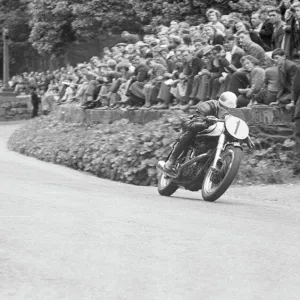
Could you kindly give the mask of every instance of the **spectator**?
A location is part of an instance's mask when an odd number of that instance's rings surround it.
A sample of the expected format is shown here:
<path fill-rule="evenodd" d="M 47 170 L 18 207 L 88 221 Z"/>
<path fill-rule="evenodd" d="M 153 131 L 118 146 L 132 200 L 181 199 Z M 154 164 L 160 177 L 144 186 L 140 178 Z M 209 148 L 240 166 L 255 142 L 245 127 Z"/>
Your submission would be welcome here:
<path fill-rule="evenodd" d="M 208 44 L 211 45 L 216 45 L 218 44 L 223 45 L 224 39 L 224 35 L 218 33 L 215 27 L 211 25 L 206 25 L 203 30 L 205 35 L 208 37 Z"/>
<path fill-rule="evenodd" d="M 293 11 L 291 8 L 286 10 L 284 20 L 285 18 L 286 25 L 283 27 L 285 32 L 284 37 L 283 46 L 286 54 L 289 59 L 291 59 L 294 51 L 292 37 L 292 30 L 295 18 L 293 12 Z"/>
<path fill-rule="evenodd" d="M 218 30 L 218 34 L 225 35 L 225 27 L 220 21 L 221 16 L 220 12 L 215 9 L 210 9 L 206 12 L 206 16 L 209 22 L 208 24 L 211 25 Z"/>
<path fill-rule="evenodd" d="M 139 36 L 135 34 L 131 34 L 127 31 L 123 31 L 121 34 L 122 39 L 124 42 L 125 43 L 130 44 L 134 44 L 138 42 L 139 40 L 140 42 L 140 40 Z"/>
<path fill-rule="evenodd" d="M 147 81 L 149 80 L 150 74 L 149 75 L 150 68 L 146 65 L 141 56 L 137 55 L 133 58 L 133 63 L 135 67 L 135 74 L 134 72 L 135 77 L 133 78 L 132 83 L 129 87 L 127 94 L 128 95 L 128 99 L 127 100 L 121 103 L 126 104 L 125 109 L 130 109 L 142 106 L 145 104 L 145 98 L 144 87 Z"/>
<path fill-rule="evenodd" d="M 241 60 L 243 67 L 245 71 L 244 81 L 246 87 L 238 89 L 239 93 L 237 107 L 243 107 L 247 106 L 252 103 L 253 97 L 260 92 L 263 86 L 265 78 L 265 71 L 259 65 L 259 61 L 252 56 L 246 54 Z M 249 77 L 246 75 L 249 74 Z"/>
<path fill-rule="evenodd" d="M 300 3 L 296 3 L 292 5 L 291 10 L 293 13 L 294 11 L 294 17 L 292 21 L 291 30 L 291 42 L 292 54 L 292 58 L 295 54 L 297 55 L 300 50 Z"/>
<path fill-rule="evenodd" d="M 259 34 L 266 47 L 265 46 L 266 51 L 269 51 L 271 49 L 272 41 L 273 29 L 273 25 L 270 20 L 269 18 L 268 9 L 267 7 L 263 7 L 259 12 L 259 17 L 262 22 L 262 26 L 260 31 Z"/>
<path fill-rule="evenodd" d="M 242 67 L 241 60 L 242 57 L 246 55 L 245 54 L 244 50 L 236 45 L 236 41 L 235 37 L 231 35 L 226 37 L 225 38 L 224 48 L 226 52 L 226 59 L 229 61 L 230 65 L 228 67 L 229 72 L 232 73 L 233 73 Z"/>
<path fill-rule="evenodd" d="M 297 65 L 293 62 L 287 59 L 284 50 L 283 50 L 279 48 L 273 51 L 272 56 L 272 57 L 277 65 L 278 69 L 278 91 L 276 99 L 276 103 L 275 101 L 274 104 L 284 106 L 292 102 L 292 87 L 297 69 Z"/>
<path fill-rule="evenodd" d="M 279 9 L 274 7 L 269 9 L 269 15 L 270 21 L 273 25 L 274 23 L 274 28 L 272 37 L 271 48 L 273 50 L 279 48 L 284 48 L 283 42 L 285 31 L 284 32 L 285 27 L 285 23 L 282 21 L 281 17 L 281 13 Z"/>
<path fill-rule="evenodd" d="M 271 66 L 265 70 L 265 78 L 264 85 L 262 89 L 254 98 L 255 101 L 259 104 L 269 105 L 277 100 L 277 95 L 279 90 L 278 81 L 279 73 L 278 68 L 276 65 L 272 65 L 274 66 Z"/>
<path fill-rule="evenodd" d="M 300 79 L 300 68 L 298 65 L 297 68 L 296 73 L 293 80 L 292 93 L 292 101 L 296 106 L 294 115 L 295 127 L 295 133 L 294 131 L 295 138 L 294 159 L 293 171 L 294 175 L 299 175 L 300 173 L 300 98 L 300 83 L 299 85 Z"/>
<path fill-rule="evenodd" d="M 262 26 L 262 22 L 259 17 L 259 13 L 256 12 L 251 15 L 251 24 L 254 32 L 258 33 L 258 35 L 261 30 Z"/>
<path fill-rule="evenodd" d="M 30 90 L 29 88 L 31 95 L 31 103 L 33 108 L 32 111 L 32 118 L 34 118 L 38 116 L 38 113 L 40 100 L 36 92 L 36 88 L 34 87 L 30 87 Z"/>
<path fill-rule="evenodd" d="M 238 37 L 243 49 L 244 50 L 246 55 L 250 55 L 256 58 L 259 62 L 259 66 L 263 68 L 267 68 L 270 64 L 270 59 L 267 57 L 265 52 L 263 48 L 251 40 L 250 35 L 248 31 L 240 31 L 238 32 L 237 33 L 237 37 Z"/>

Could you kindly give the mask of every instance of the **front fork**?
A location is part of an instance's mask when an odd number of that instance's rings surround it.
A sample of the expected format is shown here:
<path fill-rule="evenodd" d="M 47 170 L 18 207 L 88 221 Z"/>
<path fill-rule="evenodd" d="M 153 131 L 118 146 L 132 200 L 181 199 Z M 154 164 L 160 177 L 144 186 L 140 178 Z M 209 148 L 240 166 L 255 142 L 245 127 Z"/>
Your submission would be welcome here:
<path fill-rule="evenodd" d="M 217 163 L 220 158 L 220 156 L 224 147 L 225 141 L 225 135 L 223 132 L 219 137 L 218 143 L 214 159 L 213 163 L 211 167 L 212 171 L 214 171 L 216 172 L 220 170 L 217 167 Z"/>

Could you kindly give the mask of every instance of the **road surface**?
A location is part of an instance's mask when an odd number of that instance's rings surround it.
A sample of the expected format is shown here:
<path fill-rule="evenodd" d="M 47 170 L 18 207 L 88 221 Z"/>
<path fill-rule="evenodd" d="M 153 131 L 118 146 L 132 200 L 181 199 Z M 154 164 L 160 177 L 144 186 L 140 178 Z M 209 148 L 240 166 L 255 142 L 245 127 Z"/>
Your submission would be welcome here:
<path fill-rule="evenodd" d="M 6 147 L 7 138 L 20 125 L 2 122 L 0 131 L 0 300 L 18 299 L 31 300 L 83 300 L 87 299 L 114 300 L 219 300 L 300 299 L 300 185 L 263 186 L 231 188 L 221 199 L 214 203 L 207 203 L 201 200 L 200 193 L 193 193 L 180 190 L 171 198 L 158 196 L 155 188 L 132 186 L 100 179 L 90 175 L 63 167 L 46 163 L 8 151 Z"/>

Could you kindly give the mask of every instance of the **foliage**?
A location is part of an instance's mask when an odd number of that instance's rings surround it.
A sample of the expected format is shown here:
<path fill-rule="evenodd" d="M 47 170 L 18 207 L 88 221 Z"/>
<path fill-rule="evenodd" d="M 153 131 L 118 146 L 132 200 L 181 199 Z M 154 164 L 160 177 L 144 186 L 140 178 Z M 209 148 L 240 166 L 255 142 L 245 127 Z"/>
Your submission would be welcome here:
<path fill-rule="evenodd" d="M 245 14 L 250 14 L 258 10 L 263 6 L 274 6 L 276 5 L 276 1 L 274 0 L 259 0 L 261 1 L 253 0 L 239 0 L 237 1 L 230 1 L 229 4 L 230 8 L 234 11 L 239 12 Z"/>
<path fill-rule="evenodd" d="M 11 137 L 8 144 L 10 149 L 39 159 L 58 164 L 62 164 L 75 169 L 90 172 L 100 177 L 137 185 L 156 185 L 156 167 L 158 160 L 166 158 L 171 149 L 173 143 L 178 135 L 178 129 L 180 125 L 180 113 L 172 113 L 160 119 L 149 123 L 143 126 L 130 123 L 124 119 L 109 125 L 100 124 L 91 126 L 66 123 L 58 120 L 53 116 L 41 117 L 30 121 L 23 127 L 17 130 Z M 252 153 L 247 153 L 242 165 L 236 182 L 240 184 L 259 183 L 281 183 L 289 179 L 291 175 L 290 166 L 292 162 L 292 152 L 293 142 L 289 137 L 280 136 L 275 139 L 273 145 L 270 139 L 270 145 L 265 144 L 265 139 L 256 134 L 255 142 L 258 148 Z M 285 141 L 279 143 L 281 139 Z"/>
<path fill-rule="evenodd" d="M 72 12 L 72 0 L 63 1 L 57 0 L 31 0 L 28 5 L 28 12 L 30 16 L 30 27 L 31 25 L 30 41 L 34 47 L 38 50 L 39 53 L 51 53 L 57 56 L 61 56 L 65 54 L 66 49 L 76 40 L 75 33 L 72 27 L 72 23 L 74 19 Z"/>
<path fill-rule="evenodd" d="M 35 54 L 36 54 L 29 41 L 28 42 L 28 37 L 30 33 L 29 18 L 27 12 L 27 2 L 23 0 L 16 0 L 12 1 L 4 0 L 0 0 L 0 24 L 1 28 L 9 28 L 10 43 L 9 41 L 10 53 L 10 65 L 13 74 L 16 70 L 20 71 L 20 65 L 27 65 L 28 61 L 27 58 Z M 3 53 L 2 48 L 2 39 L 1 37 L 0 46 L 0 56 L 2 57 Z M 2 75 L 2 69 L 1 67 L 0 72 Z"/>

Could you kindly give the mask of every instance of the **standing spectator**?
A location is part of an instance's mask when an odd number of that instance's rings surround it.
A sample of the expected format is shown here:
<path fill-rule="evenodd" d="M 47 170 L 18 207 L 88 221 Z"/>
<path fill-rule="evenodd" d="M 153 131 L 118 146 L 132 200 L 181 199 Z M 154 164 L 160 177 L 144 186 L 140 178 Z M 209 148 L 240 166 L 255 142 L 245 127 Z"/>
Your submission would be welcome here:
<path fill-rule="evenodd" d="M 292 5 L 291 10 L 293 13 L 294 11 L 294 17 L 292 22 L 292 26 L 291 31 L 292 29 L 291 38 L 292 58 L 295 54 L 297 55 L 300 50 L 300 3 L 296 3 Z"/>
<path fill-rule="evenodd" d="M 262 22 L 262 26 L 260 31 L 259 34 L 262 40 L 268 49 L 265 50 L 267 51 L 271 49 L 273 30 L 273 25 L 270 20 L 269 18 L 268 9 L 267 7 L 263 7 L 259 12 L 259 17 Z"/>
<path fill-rule="evenodd" d="M 31 97 L 31 103 L 33 107 L 32 112 L 32 118 L 34 118 L 38 116 L 38 113 L 40 100 L 37 93 L 36 92 L 36 87 L 32 87 L 34 86 L 30 87 Z"/>
<path fill-rule="evenodd" d="M 289 8 L 290 8 L 291 4 L 291 0 L 282 0 L 279 5 L 278 8 L 281 14 L 282 21 L 283 20 L 285 20 L 286 13 Z"/>
<path fill-rule="evenodd" d="M 297 68 L 295 76 L 293 81 L 292 94 L 292 100 L 295 104 L 296 105 L 294 117 L 295 123 L 295 143 L 294 154 L 295 154 L 294 158 L 294 162 L 293 171 L 294 175 L 299 175 L 300 173 L 300 83 L 299 85 L 300 79 L 300 66 L 297 66 Z"/>
<path fill-rule="evenodd" d="M 271 49 L 273 50 L 279 48 L 284 48 L 283 46 L 283 42 L 285 31 L 284 32 L 285 27 L 285 23 L 283 22 L 281 18 L 281 14 L 279 9 L 274 7 L 274 8 L 269 9 L 269 16 L 270 20 L 274 25 L 274 29 L 273 31 Z"/>

